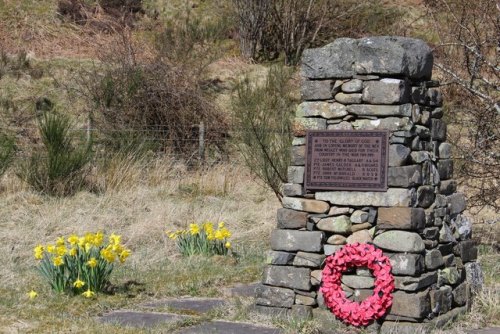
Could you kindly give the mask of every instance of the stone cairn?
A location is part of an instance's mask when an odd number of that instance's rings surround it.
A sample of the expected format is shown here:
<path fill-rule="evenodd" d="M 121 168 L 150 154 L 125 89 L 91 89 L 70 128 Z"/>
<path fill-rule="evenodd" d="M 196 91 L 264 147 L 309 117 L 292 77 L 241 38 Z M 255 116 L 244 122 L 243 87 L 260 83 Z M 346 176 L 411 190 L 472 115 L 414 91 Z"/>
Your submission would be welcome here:
<path fill-rule="evenodd" d="M 437 81 L 431 81 L 433 59 L 431 48 L 421 40 L 398 37 L 374 37 L 358 39 L 341 38 L 321 48 L 305 50 L 302 60 L 302 103 L 297 107 L 291 165 L 288 169 L 288 183 L 283 185 L 283 207 L 277 211 L 277 229 L 273 230 L 262 285 L 257 288 L 256 308 L 269 314 L 285 313 L 300 317 L 335 318 L 326 308 L 320 290 L 322 269 L 325 258 L 350 243 L 372 243 L 383 250 L 391 261 L 395 284 L 393 304 L 386 316 L 373 324 L 377 331 L 414 332 L 416 326 L 439 326 L 467 309 L 471 291 L 479 289 L 482 283 L 481 269 L 476 261 L 478 251 L 471 238 L 471 221 L 462 214 L 466 206 L 464 195 L 456 192 L 458 183 L 452 179 L 453 167 L 450 144 L 446 142 L 447 128 L 443 119 L 442 98 Z M 389 149 L 388 190 L 384 192 L 356 191 L 304 191 L 306 130 L 390 130 Z M 344 274 L 342 281 L 345 293 L 351 300 L 360 301 L 371 295 L 374 281 L 367 269 L 357 268 Z"/>

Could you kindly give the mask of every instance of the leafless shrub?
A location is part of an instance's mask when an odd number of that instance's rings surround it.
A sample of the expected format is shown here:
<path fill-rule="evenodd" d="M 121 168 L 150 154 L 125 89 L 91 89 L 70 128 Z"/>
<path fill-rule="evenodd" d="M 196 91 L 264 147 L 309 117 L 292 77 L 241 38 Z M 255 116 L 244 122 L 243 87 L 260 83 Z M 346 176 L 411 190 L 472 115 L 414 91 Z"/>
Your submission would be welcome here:
<path fill-rule="evenodd" d="M 436 66 L 445 80 L 444 84 L 449 103 L 448 108 L 453 119 L 459 130 L 454 141 L 459 154 L 456 158 L 460 178 L 468 193 L 469 205 L 473 207 L 491 206 L 498 210 L 500 206 L 499 198 L 500 192 L 500 131 L 498 125 L 500 113 L 500 65 L 499 60 L 500 44 L 500 9 L 497 0 L 479 0 L 475 1 L 459 0 L 439 0 L 428 7 L 435 23 L 434 32 L 438 38 L 436 49 Z"/>

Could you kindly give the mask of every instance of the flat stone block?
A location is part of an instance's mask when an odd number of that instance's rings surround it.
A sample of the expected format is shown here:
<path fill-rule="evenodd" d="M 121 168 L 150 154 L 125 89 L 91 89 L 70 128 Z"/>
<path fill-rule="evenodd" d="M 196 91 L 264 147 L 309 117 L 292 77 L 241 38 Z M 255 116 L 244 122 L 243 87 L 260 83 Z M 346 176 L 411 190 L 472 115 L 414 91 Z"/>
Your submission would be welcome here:
<path fill-rule="evenodd" d="M 369 231 L 365 229 L 366 230 L 362 230 L 354 232 L 349 237 L 348 235 L 347 240 L 346 239 L 347 244 L 360 243 L 371 243 L 372 239 L 371 235 Z"/>
<path fill-rule="evenodd" d="M 453 297 L 452 294 L 452 288 L 449 286 L 443 286 L 438 289 L 431 289 L 430 294 L 431 308 L 434 314 L 444 314 L 450 310 L 452 306 Z"/>
<path fill-rule="evenodd" d="M 293 266 L 304 267 L 318 268 L 322 265 L 325 258 L 325 255 L 321 254 L 313 253 L 302 252 L 298 251 L 293 261 Z"/>
<path fill-rule="evenodd" d="M 455 255 L 460 257 L 463 262 L 464 263 L 476 260 L 478 256 L 478 250 L 476 246 L 476 242 L 472 240 L 466 240 L 460 242 L 455 246 L 453 251 Z"/>
<path fill-rule="evenodd" d="M 375 237 L 374 242 L 376 246 L 386 250 L 398 252 L 420 253 L 426 249 L 422 239 L 417 233 L 395 230 L 390 230 L 380 234 Z"/>
<path fill-rule="evenodd" d="M 395 287 L 397 290 L 410 291 L 415 291 L 420 290 L 429 286 L 437 282 L 437 276 L 438 278 L 437 272 L 428 272 L 416 277 L 404 276 L 395 276 Z"/>
<path fill-rule="evenodd" d="M 280 251 L 268 251 L 267 253 L 266 260 L 266 264 L 273 265 L 291 265 L 293 262 L 296 253 L 292 253 Z"/>
<path fill-rule="evenodd" d="M 429 333 L 429 325 L 426 323 L 417 323 L 398 321 L 395 322 L 391 321 L 383 321 L 380 331 L 380 334 L 425 334 Z"/>
<path fill-rule="evenodd" d="M 411 202 L 411 191 L 407 189 L 390 188 L 385 192 L 372 192 L 350 191 L 320 192 L 316 192 L 315 197 L 318 200 L 327 201 L 334 205 L 349 206 L 409 206 Z"/>
<path fill-rule="evenodd" d="M 293 128 L 293 132 L 295 136 L 305 136 L 307 130 L 325 130 L 327 127 L 327 123 L 326 119 L 322 118 L 307 118 L 299 117 L 294 119 Z"/>
<path fill-rule="evenodd" d="M 323 232 L 315 231 L 307 231 L 285 230 L 273 230 L 271 234 L 271 249 L 278 251 L 292 251 L 319 252 L 322 248 Z"/>
<path fill-rule="evenodd" d="M 475 293 L 479 292 L 483 287 L 484 283 L 484 277 L 480 264 L 479 264 L 475 262 L 469 262 L 464 265 L 464 266 L 466 273 L 466 280 L 470 287 L 472 292 Z"/>
<path fill-rule="evenodd" d="M 158 308 L 160 307 L 174 309 L 180 311 L 187 311 L 201 314 L 204 313 L 227 306 L 227 302 L 223 299 L 213 298 L 202 298 L 188 297 L 190 298 L 169 299 L 165 300 L 161 300 L 156 302 L 144 304 L 145 307 Z"/>
<path fill-rule="evenodd" d="M 389 257 L 392 268 L 392 274 L 397 275 L 409 275 L 414 276 L 419 274 L 423 272 L 424 268 L 424 260 L 421 254 L 396 253 L 384 253 Z"/>
<path fill-rule="evenodd" d="M 363 101 L 370 104 L 387 104 L 385 105 L 407 103 L 410 99 L 410 94 L 411 90 L 408 82 L 404 80 L 388 78 L 385 78 L 379 81 L 372 81 L 366 82 L 363 91 Z"/>
<path fill-rule="evenodd" d="M 308 214 L 306 212 L 283 208 L 279 208 L 277 211 L 277 227 L 280 229 L 298 229 L 303 228 L 306 226 Z"/>
<path fill-rule="evenodd" d="M 344 117 L 348 114 L 347 110 L 345 106 L 339 103 L 321 102 L 303 102 L 297 106 L 296 117 L 320 117 L 326 119 L 335 119 Z"/>
<path fill-rule="evenodd" d="M 333 82 L 332 80 L 303 80 L 301 84 L 301 96 L 302 100 L 327 100 L 333 98 L 332 94 Z"/>
<path fill-rule="evenodd" d="M 356 119 L 352 124 L 353 128 L 359 130 L 387 130 L 391 131 L 406 130 L 410 130 L 412 126 L 411 120 L 407 117 L 400 118 L 398 117 L 386 117 L 384 118 L 376 119 L 372 120 L 368 119 Z"/>
<path fill-rule="evenodd" d="M 363 81 L 359 79 L 352 79 L 342 84 L 341 88 L 342 92 L 347 93 L 357 93 L 362 91 L 363 87 Z"/>
<path fill-rule="evenodd" d="M 121 310 L 123 311 L 115 311 L 102 316 L 102 317 L 97 318 L 99 322 L 110 323 L 122 326 L 133 327 L 146 328 L 151 327 L 155 327 L 159 325 L 178 322 L 188 318 L 187 317 L 174 314 L 153 312 L 144 312 Z"/>
<path fill-rule="evenodd" d="M 305 167 L 301 166 L 289 166 L 287 170 L 287 178 L 289 183 L 298 184 L 300 184 L 304 183 L 304 177 Z"/>
<path fill-rule="evenodd" d="M 299 166 L 303 166 L 305 165 L 305 161 L 306 147 L 304 146 L 292 146 L 290 150 L 291 150 L 291 165 Z"/>
<path fill-rule="evenodd" d="M 304 50 L 301 61 L 301 75 L 306 78 L 317 79 L 342 78 L 350 78 L 355 74 L 352 67 L 352 63 L 357 50 L 357 40 L 349 38 L 341 38 L 321 48 L 309 49 Z"/>
<path fill-rule="evenodd" d="M 293 290 L 289 289 L 270 286 L 264 285 L 260 285 L 256 290 L 256 304 L 265 306 L 280 307 L 291 308 L 294 303 L 295 298 L 295 294 Z"/>
<path fill-rule="evenodd" d="M 439 174 L 441 180 L 445 180 L 449 179 L 453 177 L 453 160 L 449 159 L 440 159 L 437 164 L 437 167 Z"/>
<path fill-rule="evenodd" d="M 411 230 L 415 230 L 424 228 L 425 224 L 425 213 L 424 209 L 420 208 L 400 207 L 396 207 L 384 208 L 382 207 L 378 209 L 378 213 L 377 226 L 381 229 L 390 229 Z"/>
<path fill-rule="evenodd" d="M 310 278 L 311 270 L 308 268 L 302 268 L 287 266 L 267 266 L 264 271 L 263 283 L 267 285 L 296 289 L 303 290 L 310 290 L 311 286 Z"/>
<path fill-rule="evenodd" d="M 343 275 L 341 280 L 343 284 L 344 284 L 351 288 L 356 289 L 369 289 L 374 287 L 374 279 L 373 277 L 369 277 L 353 275 Z"/>
<path fill-rule="evenodd" d="M 450 210 L 450 215 L 456 215 L 462 212 L 466 209 L 466 202 L 465 197 L 463 194 L 459 193 L 455 193 L 447 197 L 448 203 Z"/>
<path fill-rule="evenodd" d="M 409 293 L 401 291 L 395 291 L 393 294 L 393 303 L 389 313 L 393 315 L 397 315 L 420 319 L 425 317 L 429 314 L 431 310 L 430 305 L 429 290 L 419 292 L 415 293 Z"/>
<path fill-rule="evenodd" d="M 388 167 L 388 185 L 394 187 L 403 187 L 405 188 L 417 186 L 422 184 L 422 167 L 419 165 L 409 165 L 411 166 L 395 167 Z"/>
<path fill-rule="evenodd" d="M 426 250 L 425 255 L 425 264 L 427 269 L 429 270 L 433 270 L 438 268 L 444 265 L 444 260 L 442 255 L 440 251 L 436 249 L 431 249 L 433 250 Z"/>
<path fill-rule="evenodd" d="M 389 146 L 389 166 L 393 167 L 394 166 L 401 166 L 405 164 L 408 159 L 410 155 L 411 150 L 407 146 L 399 144 L 394 144 Z"/>
<path fill-rule="evenodd" d="M 260 281 L 255 283 L 243 284 L 242 283 L 236 284 L 232 287 L 225 288 L 224 291 L 224 295 L 228 296 L 229 297 L 243 297 L 247 298 L 251 297 L 254 298 L 256 293 L 256 289 L 261 285 Z"/>
<path fill-rule="evenodd" d="M 352 104 L 347 106 L 347 112 L 354 115 L 362 117 L 363 116 L 371 116 L 384 117 L 388 116 L 407 117 L 411 117 L 411 104 L 395 105 L 382 105 L 360 104 Z"/>
<path fill-rule="evenodd" d="M 217 321 L 203 322 L 200 324 L 192 327 L 184 328 L 176 332 L 176 334 L 211 334 L 215 333 L 220 334 L 253 334 L 257 333 L 262 334 L 280 334 L 285 333 L 281 330 L 276 328 L 260 326 L 248 323 L 233 322 L 221 321 Z"/>
<path fill-rule="evenodd" d="M 285 208 L 313 213 L 324 213 L 328 212 L 330 208 L 329 204 L 323 201 L 291 197 L 283 197 L 282 202 L 283 207 Z"/>
<path fill-rule="evenodd" d="M 304 190 L 302 184 L 285 183 L 284 185 L 283 183 L 283 192 L 284 196 L 290 197 L 299 196 L 303 196 L 304 194 Z"/>
<path fill-rule="evenodd" d="M 351 231 L 352 223 L 348 216 L 343 215 L 339 216 L 336 216 L 324 218 L 319 221 L 316 226 L 319 230 L 325 231 L 338 234 L 349 234 Z"/>

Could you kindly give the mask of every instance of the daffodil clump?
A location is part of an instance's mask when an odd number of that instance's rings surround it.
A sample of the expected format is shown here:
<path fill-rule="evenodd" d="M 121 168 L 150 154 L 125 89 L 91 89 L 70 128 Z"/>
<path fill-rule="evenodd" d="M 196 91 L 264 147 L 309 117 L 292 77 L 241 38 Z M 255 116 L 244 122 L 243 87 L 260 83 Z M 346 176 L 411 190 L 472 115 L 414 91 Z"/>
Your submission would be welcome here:
<path fill-rule="evenodd" d="M 175 241 L 181 254 L 188 256 L 197 254 L 209 256 L 214 255 L 227 255 L 231 248 L 231 244 L 229 240 L 231 233 L 225 226 L 224 222 L 220 222 L 215 229 L 213 222 L 206 222 L 202 224 L 191 223 L 188 229 L 175 231 L 176 232 L 168 231 L 166 232 L 169 238 Z"/>
<path fill-rule="evenodd" d="M 50 285 L 53 290 L 60 293 L 67 293 L 80 294 L 88 298 L 93 297 L 95 293 L 103 291 L 109 282 L 109 277 L 116 262 L 124 263 L 131 252 L 123 246 L 119 235 L 111 234 L 106 241 L 103 232 L 87 233 L 81 237 L 75 234 L 66 237 L 59 237 L 54 244 L 38 245 L 34 248 L 34 258 L 40 261 L 37 268 Z"/>

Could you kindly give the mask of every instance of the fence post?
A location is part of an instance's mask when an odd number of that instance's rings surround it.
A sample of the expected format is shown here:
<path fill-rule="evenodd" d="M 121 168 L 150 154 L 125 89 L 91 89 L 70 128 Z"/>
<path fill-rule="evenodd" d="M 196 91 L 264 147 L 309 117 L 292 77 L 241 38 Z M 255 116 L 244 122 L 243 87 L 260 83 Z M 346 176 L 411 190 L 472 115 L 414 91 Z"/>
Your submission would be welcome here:
<path fill-rule="evenodd" d="M 205 159 L 205 126 L 203 121 L 201 121 L 199 125 L 199 158 L 200 164 L 203 164 Z"/>

